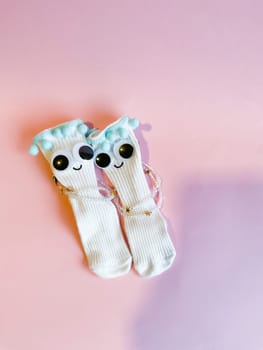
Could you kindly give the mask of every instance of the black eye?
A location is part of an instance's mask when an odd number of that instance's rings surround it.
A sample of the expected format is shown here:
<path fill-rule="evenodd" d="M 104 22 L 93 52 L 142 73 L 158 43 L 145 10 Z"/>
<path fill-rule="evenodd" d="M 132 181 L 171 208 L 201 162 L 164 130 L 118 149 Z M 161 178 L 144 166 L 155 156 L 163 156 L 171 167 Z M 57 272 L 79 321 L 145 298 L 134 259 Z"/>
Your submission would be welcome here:
<path fill-rule="evenodd" d="M 54 158 L 53 163 L 53 167 L 58 170 L 64 170 L 68 167 L 69 163 L 69 162 L 68 158 L 64 155 L 58 155 Z"/>
<path fill-rule="evenodd" d="M 96 163 L 99 167 L 104 168 L 105 168 L 110 164 L 111 160 L 110 156 L 108 154 L 104 153 L 101 153 L 96 156 Z"/>
<path fill-rule="evenodd" d="M 89 160 L 93 158 L 94 153 L 92 149 L 88 146 L 84 145 L 85 146 L 80 147 L 79 151 L 79 155 L 82 159 L 87 160 Z"/>
<path fill-rule="evenodd" d="M 126 159 L 130 158 L 132 156 L 133 152 L 134 149 L 132 145 L 128 144 L 124 144 L 120 146 L 119 151 L 120 156 Z"/>

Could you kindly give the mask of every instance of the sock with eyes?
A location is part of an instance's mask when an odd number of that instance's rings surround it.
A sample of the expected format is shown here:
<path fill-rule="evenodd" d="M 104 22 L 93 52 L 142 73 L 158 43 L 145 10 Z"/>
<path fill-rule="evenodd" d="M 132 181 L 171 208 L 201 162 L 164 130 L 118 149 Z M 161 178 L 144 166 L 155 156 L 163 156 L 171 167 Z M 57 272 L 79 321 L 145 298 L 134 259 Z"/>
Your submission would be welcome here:
<path fill-rule="evenodd" d="M 82 244 L 87 257 L 90 269 L 97 275 L 104 278 L 113 278 L 127 273 L 130 269 L 132 259 L 122 235 L 118 214 L 114 205 L 109 198 L 105 198 L 99 189 L 96 176 L 93 158 L 93 149 L 86 142 L 85 135 L 88 130 L 87 126 L 80 120 L 75 120 L 44 131 L 37 135 L 33 140 L 33 144 L 30 148 L 29 152 L 33 155 L 37 155 L 39 148 L 50 165 L 52 171 L 57 182 L 65 189 L 72 207 L 76 221 Z"/>
<path fill-rule="evenodd" d="M 102 168 L 113 185 L 117 192 L 121 202 L 125 229 L 133 259 L 135 268 L 140 275 L 144 277 L 151 277 L 159 274 L 168 269 L 171 265 L 175 257 L 175 249 L 167 231 L 167 226 L 165 220 L 155 202 L 147 181 L 142 164 L 140 148 L 137 140 L 133 131 L 139 124 L 136 120 L 125 117 L 112 124 L 102 131 L 94 131 L 88 136 L 87 141 L 96 147 L 96 154 L 95 161 L 98 167 Z"/>

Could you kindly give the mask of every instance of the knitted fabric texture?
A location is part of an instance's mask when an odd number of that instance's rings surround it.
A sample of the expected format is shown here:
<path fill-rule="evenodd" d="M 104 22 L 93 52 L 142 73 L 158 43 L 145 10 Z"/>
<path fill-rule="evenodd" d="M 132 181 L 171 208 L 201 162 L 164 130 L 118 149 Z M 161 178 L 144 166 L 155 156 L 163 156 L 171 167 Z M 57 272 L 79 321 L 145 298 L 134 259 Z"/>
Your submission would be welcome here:
<path fill-rule="evenodd" d="M 132 259 L 122 235 L 118 214 L 115 207 L 111 201 L 111 197 L 105 199 L 98 186 L 93 159 L 94 155 L 94 151 L 91 146 L 87 145 L 85 135 L 88 131 L 87 126 L 80 120 L 75 120 L 44 131 L 37 135 L 33 140 L 33 144 L 30 148 L 30 153 L 36 156 L 39 148 L 50 165 L 57 182 L 65 188 L 74 213 L 83 248 L 87 257 L 90 269 L 97 275 L 104 278 L 113 278 L 127 273 L 130 269 Z"/>
<path fill-rule="evenodd" d="M 160 274 L 171 266 L 176 254 L 175 249 L 168 233 L 166 222 L 154 200 L 143 169 L 139 144 L 133 130 L 139 125 L 135 120 L 125 117 L 110 125 L 102 131 L 94 131 L 88 137 L 88 143 L 92 145 L 96 148 L 95 162 L 98 167 L 102 168 L 116 190 L 122 204 L 124 216 L 124 225 L 136 271 L 143 277 L 151 277 Z"/>

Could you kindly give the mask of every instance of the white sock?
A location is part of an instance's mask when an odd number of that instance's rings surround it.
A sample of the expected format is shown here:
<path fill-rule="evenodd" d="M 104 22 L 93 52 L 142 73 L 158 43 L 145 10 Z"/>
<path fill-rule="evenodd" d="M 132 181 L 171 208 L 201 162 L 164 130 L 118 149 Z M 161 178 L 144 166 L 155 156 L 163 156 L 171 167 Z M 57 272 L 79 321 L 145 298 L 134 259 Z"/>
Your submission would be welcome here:
<path fill-rule="evenodd" d="M 168 233 L 166 223 L 155 202 L 145 176 L 142 164 L 140 148 L 137 140 L 132 129 L 139 125 L 136 120 L 125 117 L 112 124 L 102 131 L 95 131 L 88 136 L 88 142 L 97 147 L 95 161 L 99 167 L 103 169 L 115 188 L 121 201 L 124 213 L 124 225 L 132 254 L 135 268 L 140 275 L 144 277 L 149 277 L 157 275 L 161 273 L 170 267 L 175 257 L 175 250 Z"/>
<path fill-rule="evenodd" d="M 72 206 L 80 236 L 83 247 L 87 257 L 90 269 L 99 276 L 105 278 L 117 277 L 126 273 L 130 270 L 132 259 L 122 235 L 118 214 L 114 205 L 109 198 L 105 198 L 99 190 L 95 170 L 93 158 L 93 150 L 86 142 L 85 134 L 89 128 L 80 120 L 75 120 L 44 131 L 37 135 L 34 139 L 34 143 L 30 148 L 29 152 L 33 155 L 38 154 L 38 147 L 50 164 L 53 173 L 58 182 L 65 188 Z"/>

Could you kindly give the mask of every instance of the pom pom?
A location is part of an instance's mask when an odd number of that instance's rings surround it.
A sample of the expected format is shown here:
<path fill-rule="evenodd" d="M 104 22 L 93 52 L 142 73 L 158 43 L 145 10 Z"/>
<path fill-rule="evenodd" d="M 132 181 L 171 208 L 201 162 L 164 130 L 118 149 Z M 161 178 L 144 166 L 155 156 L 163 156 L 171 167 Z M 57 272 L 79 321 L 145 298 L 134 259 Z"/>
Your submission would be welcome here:
<path fill-rule="evenodd" d="M 61 130 L 59 128 L 55 128 L 52 132 L 52 135 L 55 137 L 60 139 L 64 137 L 63 136 Z"/>
<path fill-rule="evenodd" d="M 121 118 L 118 123 L 118 126 L 122 126 L 127 123 L 127 122 L 129 119 L 129 117 L 127 116 L 125 116 Z"/>
<path fill-rule="evenodd" d="M 129 125 L 134 129 L 138 127 L 139 125 L 139 120 L 134 118 L 135 119 L 131 119 L 131 117 L 128 122 Z"/>
<path fill-rule="evenodd" d="M 88 130 L 88 126 L 84 124 L 82 124 L 78 126 L 78 130 L 81 134 L 85 135 Z"/>
<path fill-rule="evenodd" d="M 124 138 L 128 137 L 128 133 L 126 129 L 122 128 L 119 128 L 117 131 L 120 137 Z"/>
<path fill-rule="evenodd" d="M 64 137 L 70 136 L 71 135 L 73 130 L 72 125 L 68 124 L 66 126 L 65 124 L 62 128 L 62 132 Z"/>
<path fill-rule="evenodd" d="M 33 156 L 35 156 L 39 153 L 39 149 L 38 149 L 37 145 L 34 144 L 30 146 L 29 150 L 29 154 Z"/>
<path fill-rule="evenodd" d="M 44 151 L 48 151 L 52 149 L 53 147 L 53 145 L 50 141 L 46 140 L 42 140 L 41 143 L 41 147 L 42 147 Z"/>
<path fill-rule="evenodd" d="M 51 133 L 49 129 L 44 130 L 41 134 L 41 138 L 48 138 L 49 137 Z"/>
<path fill-rule="evenodd" d="M 111 130 L 107 130 L 105 134 L 105 138 L 110 141 L 114 141 L 116 138 L 116 134 Z"/>
<path fill-rule="evenodd" d="M 38 135 L 34 137 L 33 140 L 34 143 L 37 143 L 41 140 L 42 136 L 40 135 Z"/>

